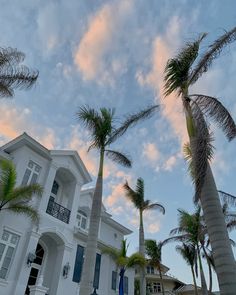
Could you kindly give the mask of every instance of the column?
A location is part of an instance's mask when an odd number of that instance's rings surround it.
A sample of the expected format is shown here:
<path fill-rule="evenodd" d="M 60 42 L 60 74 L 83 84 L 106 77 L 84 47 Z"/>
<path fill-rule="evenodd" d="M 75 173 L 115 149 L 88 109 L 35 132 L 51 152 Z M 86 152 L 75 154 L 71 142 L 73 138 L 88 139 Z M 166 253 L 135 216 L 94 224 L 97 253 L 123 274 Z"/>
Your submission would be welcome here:
<path fill-rule="evenodd" d="M 23 253 L 22 252 L 22 257 L 20 265 L 18 269 L 18 273 L 19 273 L 18 277 L 16 279 L 16 284 L 12 294 L 16 295 L 23 294 L 24 294 L 26 288 L 30 273 L 31 267 L 27 265 L 27 261 L 29 253 L 35 253 L 35 252 L 40 236 L 41 235 L 35 232 L 30 232 L 28 233 L 29 237 L 25 243 L 25 249 Z"/>
<path fill-rule="evenodd" d="M 80 193 L 82 184 L 81 184 L 77 182 L 75 188 L 74 194 L 72 198 L 73 198 L 71 207 L 70 224 L 72 228 L 76 225 L 76 219 L 77 211 L 79 206 L 80 198 Z"/>
<path fill-rule="evenodd" d="M 42 198 L 40 203 L 39 210 L 45 212 L 46 212 L 47 207 L 51 191 L 54 180 L 55 180 L 56 172 L 58 168 L 52 161 L 50 168 L 49 169 L 49 170 L 47 178 L 44 186 L 44 190 Z"/>

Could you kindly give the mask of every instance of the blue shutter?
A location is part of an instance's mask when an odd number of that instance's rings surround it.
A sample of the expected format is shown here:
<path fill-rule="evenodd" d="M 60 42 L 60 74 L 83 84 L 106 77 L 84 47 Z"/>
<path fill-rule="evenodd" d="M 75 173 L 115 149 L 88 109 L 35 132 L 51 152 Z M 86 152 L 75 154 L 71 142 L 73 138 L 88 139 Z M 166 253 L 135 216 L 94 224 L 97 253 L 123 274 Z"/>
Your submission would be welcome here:
<path fill-rule="evenodd" d="M 100 272 L 101 256 L 100 254 L 96 254 L 96 262 L 95 266 L 94 275 L 93 287 L 97 289 L 99 288 L 99 282 Z"/>
<path fill-rule="evenodd" d="M 112 287 L 111 285 L 112 290 L 116 290 L 116 289 L 117 281 L 116 283 L 117 277 L 117 272 L 116 271 L 112 271 Z"/>
<path fill-rule="evenodd" d="M 76 256 L 74 269 L 73 278 L 72 280 L 75 282 L 79 283 L 80 281 L 82 270 L 83 261 L 84 247 L 83 247 L 79 245 L 77 247 L 77 251 Z"/>
<path fill-rule="evenodd" d="M 128 277 L 126 276 L 124 276 L 124 293 L 127 294 L 128 294 Z"/>

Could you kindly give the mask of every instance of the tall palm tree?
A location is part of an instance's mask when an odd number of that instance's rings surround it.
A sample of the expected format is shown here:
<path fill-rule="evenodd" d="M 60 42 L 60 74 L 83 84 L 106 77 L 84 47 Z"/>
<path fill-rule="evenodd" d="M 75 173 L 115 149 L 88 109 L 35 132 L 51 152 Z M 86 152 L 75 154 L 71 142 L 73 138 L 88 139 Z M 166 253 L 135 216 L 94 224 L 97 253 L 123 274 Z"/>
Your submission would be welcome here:
<path fill-rule="evenodd" d="M 119 250 L 112 248 L 108 247 L 103 250 L 103 253 L 108 254 L 113 258 L 116 264 L 119 269 L 120 280 L 119 281 L 119 295 L 124 295 L 124 275 L 127 268 L 131 268 L 136 266 L 140 266 L 143 267 L 146 265 L 146 261 L 144 257 L 138 253 L 136 253 L 132 254 L 129 258 L 127 255 L 128 246 L 127 244 L 127 240 L 122 240 L 121 247 L 121 249 Z"/>
<path fill-rule="evenodd" d="M 101 108 L 99 112 L 87 106 L 82 106 L 77 113 L 78 117 L 78 120 L 84 124 L 91 134 L 91 143 L 89 150 L 93 148 L 97 149 L 99 153 L 99 166 L 95 189 L 93 197 L 91 212 L 90 217 L 90 222 L 87 243 L 81 281 L 80 286 L 80 292 L 84 295 L 90 295 L 92 290 L 93 278 L 95 263 L 98 232 L 102 203 L 103 181 L 103 173 L 104 159 L 105 155 L 112 160 L 127 167 L 131 167 L 131 161 L 126 155 L 118 151 L 112 150 L 110 148 L 111 143 L 112 144 L 127 131 L 130 127 L 143 120 L 151 116 L 159 106 L 148 107 L 145 109 L 132 115 L 127 116 L 123 123 L 117 127 L 114 123 L 118 121 L 114 116 L 114 109 Z"/>
<path fill-rule="evenodd" d="M 26 186 L 15 187 L 16 183 L 17 174 L 14 166 L 12 162 L 8 160 L 2 159 L 0 161 L 0 212 L 4 210 L 10 211 L 14 213 L 21 214 L 25 215 L 31 218 L 32 221 L 36 222 L 40 221 L 39 220 L 38 212 L 30 205 L 31 198 L 32 199 L 32 194 L 41 195 L 43 190 L 39 184 L 33 184 Z"/>
<path fill-rule="evenodd" d="M 196 277 L 194 269 L 197 264 L 197 260 L 196 249 L 195 245 L 190 243 L 182 243 L 181 247 L 180 245 L 176 246 L 176 251 L 179 252 L 186 262 L 191 268 L 195 292 L 195 295 L 198 295 L 198 289 L 196 281 Z"/>
<path fill-rule="evenodd" d="M 138 178 L 137 181 L 136 186 L 134 191 L 129 185 L 127 181 L 124 185 L 125 193 L 126 193 L 126 197 L 134 204 L 135 208 L 139 210 L 139 220 L 140 218 L 139 227 L 139 253 L 145 257 L 145 248 L 144 235 L 143 216 L 143 212 L 147 210 L 156 209 L 160 210 L 164 215 L 165 213 L 165 209 L 161 204 L 157 203 L 153 203 L 152 204 L 150 200 L 145 200 L 144 197 L 144 181 L 142 178 Z M 146 293 L 145 269 L 140 269 L 140 293 L 141 295 L 145 295 Z"/>
<path fill-rule="evenodd" d="M 198 207 L 194 214 L 189 214 L 187 211 L 179 209 L 179 227 L 172 229 L 170 233 L 171 237 L 163 241 L 163 245 L 172 241 L 183 242 L 187 244 L 195 245 L 196 253 L 199 265 L 201 281 L 202 294 L 208 295 L 206 282 L 202 264 L 201 255 L 201 247 L 205 244 L 206 229 L 205 225 L 202 220 L 200 213 L 202 208 Z"/>
<path fill-rule="evenodd" d="M 206 116 L 218 124 L 223 130 L 229 140 L 232 140 L 236 135 L 236 126 L 231 116 L 225 107 L 214 97 L 202 94 L 190 94 L 190 88 L 209 68 L 214 60 L 226 45 L 236 40 L 236 27 L 219 38 L 198 58 L 200 44 L 207 34 L 201 35 L 196 41 L 186 44 L 185 46 L 176 57 L 169 60 L 166 65 L 164 81 L 165 81 L 165 95 L 170 95 L 173 91 L 182 100 L 186 121 L 186 125 L 190 141 L 191 150 L 193 155 L 193 168 L 195 176 L 195 201 L 200 201 L 203 210 L 204 218 L 206 223 L 214 258 L 220 290 L 222 295 L 227 294 L 227 295 L 234 294 L 236 289 L 236 266 L 220 202 L 213 175 L 209 164 L 212 154 L 211 138 L 206 121 Z M 224 257 L 224 261 L 222 263 L 222 257 Z"/>
<path fill-rule="evenodd" d="M 161 268 L 162 254 L 162 242 L 157 243 L 155 240 L 145 240 L 145 243 L 146 253 L 150 260 L 149 259 L 149 263 L 158 269 L 161 282 L 162 290 L 162 294 L 165 295 L 165 292 L 163 280 Z"/>
<path fill-rule="evenodd" d="M 38 77 L 38 71 L 33 71 L 24 65 L 21 65 L 25 57 L 24 53 L 17 50 L 18 49 L 8 48 L 0 48 L 0 97 L 10 97 L 14 96 L 14 89 L 29 89 L 36 81 Z"/>

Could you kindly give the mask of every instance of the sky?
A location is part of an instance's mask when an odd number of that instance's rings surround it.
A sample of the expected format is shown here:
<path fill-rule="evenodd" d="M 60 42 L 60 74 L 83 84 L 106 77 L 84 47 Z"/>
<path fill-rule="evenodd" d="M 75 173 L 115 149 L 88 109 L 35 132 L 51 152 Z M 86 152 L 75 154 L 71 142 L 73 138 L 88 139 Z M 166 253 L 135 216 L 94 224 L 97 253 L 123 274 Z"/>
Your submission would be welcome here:
<path fill-rule="evenodd" d="M 182 153 L 182 146 L 187 140 L 183 111 L 178 100 L 174 95 L 164 98 L 162 92 L 163 82 L 163 71 L 167 60 L 176 54 L 185 42 L 191 41 L 204 31 L 210 34 L 202 44 L 203 51 L 215 39 L 236 24 L 236 2 L 232 0 L 210 0 L 206 1 L 180 0 L 106 0 L 72 0 L 68 1 L 58 0 L 20 0 L 1 0 L 0 21 L 0 46 L 16 48 L 26 54 L 24 63 L 31 68 L 39 70 L 39 77 L 35 86 L 29 91 L 16 91 L 14 99 L 1 99 L 0 134 L 0 145 L 25 132 L 50 149 L 72 149 L 77 150 L 94 180 L 97 172 L 97 154 L 94 150 L 88 154 L 89 134 L 77 121 L 76 114 L 80 106 L 87 105 L 94 108 L 107 107 L 116 109 L 117 123 L 123 120 L 125 115 L 141 109 L 150 104 L 157 103 L 161 107 L 154 117 L 130 130 L 113 146 L 131 155 L 133 162 L 133 169 L 125 169 L 107 160 L 105 164 L 104 195 L 104 204 L 115 219 L 133 230 L 133 234 L 127 237 L 130 244 L 130 252 L 136 251 L 138 244 L 138 213 L 126 199 L 122 187 L 126 179 L 134 187 L 137 177 L 143 177 L 145 184 L 145 197 L 155 202 L 159 202 L 167 209 L 164 217 L 156 211 L 145 214 L 145 226 L 146 238 L 163 240 L 167 238 L 171 229 L 177 226 L 178 214 L 176 209 L 181 208 L 193 212 L 193 188 Z M 218 97 L 230 111 L 236 120 L 235 86 L 236 82 L 236 44 L 231 44 L 214 63 L 211 69 L 191 89 L 191 93 L 202 93 Z M 212 166 L 218 188 L 236 195 L 235 178 L 236 161 L 235 156 L 236 141 L 228 143 L 220 130 L 213 126 L 215 137 L 215 152 Z M 170 268 L 170 273 L 187 283 L 193 282 L 187 265 L 175 250 L 176 244 L 169 244 L 163 250 L 162 262 Z M 231 237 L 236 239 L 236 234 L 232 232 Z M 214 288 L 218 288 L 215 279 Z"/>

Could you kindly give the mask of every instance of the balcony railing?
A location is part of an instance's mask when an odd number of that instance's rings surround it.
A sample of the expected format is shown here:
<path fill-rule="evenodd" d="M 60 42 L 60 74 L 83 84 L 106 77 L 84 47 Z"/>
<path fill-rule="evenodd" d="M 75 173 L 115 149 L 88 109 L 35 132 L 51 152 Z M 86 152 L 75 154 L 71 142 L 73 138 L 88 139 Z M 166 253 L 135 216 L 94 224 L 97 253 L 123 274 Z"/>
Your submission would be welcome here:
<path fill-rule="evenodd" d="M 47 213 L 52 216 L 68 224 L 70 219 L 70 215 L 71 211 L 68 209 L 59 204 L 54 201 L 54 198 L 50 197 L 46 211 L 46 213 Z"/>

